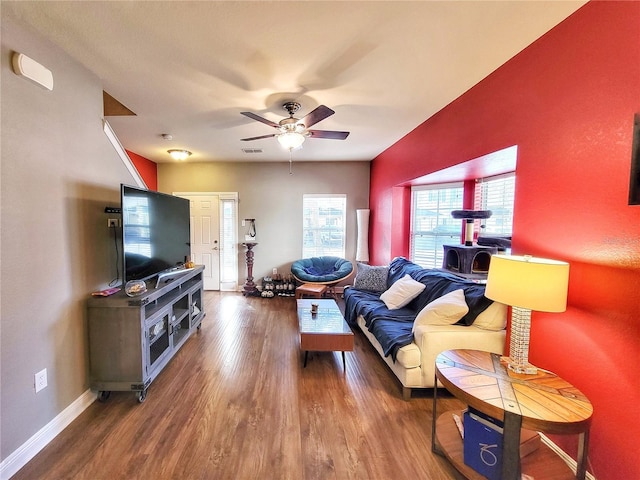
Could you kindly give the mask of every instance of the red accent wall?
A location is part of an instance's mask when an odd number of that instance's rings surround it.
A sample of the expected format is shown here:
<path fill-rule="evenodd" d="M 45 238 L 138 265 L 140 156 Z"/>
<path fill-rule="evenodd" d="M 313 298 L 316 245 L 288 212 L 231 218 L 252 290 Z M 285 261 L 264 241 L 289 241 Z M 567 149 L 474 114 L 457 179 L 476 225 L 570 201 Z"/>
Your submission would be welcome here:
<path fill-rule="evenodd" d="M 157 191 L 157 164 L 154 162 L 133 152 L 126 150 L 138 172 L 145 182 L 148 189 Z"/>
<path fill-rule="evenodd" d="M 530 361 L 567 379 L 589 397 L 594 407 L 589 456 L 590 470 L 599 480 L 640 479 L 639 447 L 640 417 L 637 410 L 640 400 L 637 372 L 640 361 L 640 206 L 628 206 L 628 195 L 634 113 L 640 112 L 640 2 L 592 1 L 376 158 L 371 168 L 371 264 L 384 264 L 397 255 L 404 255 L 409 202 L 398 190 L 414 178 L 517 144 L 518 150 L 513 251 L 569 261 L 571 266 L 567 312 L 560 314 L 533 313 Z M 556 442 L 575 458 L 576 440 L 572 437 L 552 437 Z"/>

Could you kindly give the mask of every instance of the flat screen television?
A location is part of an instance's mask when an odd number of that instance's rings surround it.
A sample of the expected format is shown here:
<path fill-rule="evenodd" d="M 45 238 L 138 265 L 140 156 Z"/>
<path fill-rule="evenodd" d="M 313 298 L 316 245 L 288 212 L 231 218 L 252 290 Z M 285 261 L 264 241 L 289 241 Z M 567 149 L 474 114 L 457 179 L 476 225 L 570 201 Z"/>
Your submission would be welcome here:
<path fill-rule="evenodd" d="M 184 265 L 190 254 L 190 212 L 189 203 L 187 199 L 122 184 L 121 188 L 123 260 L 124 283 L 133 280 L 147 280 L 159 274 Z"/>

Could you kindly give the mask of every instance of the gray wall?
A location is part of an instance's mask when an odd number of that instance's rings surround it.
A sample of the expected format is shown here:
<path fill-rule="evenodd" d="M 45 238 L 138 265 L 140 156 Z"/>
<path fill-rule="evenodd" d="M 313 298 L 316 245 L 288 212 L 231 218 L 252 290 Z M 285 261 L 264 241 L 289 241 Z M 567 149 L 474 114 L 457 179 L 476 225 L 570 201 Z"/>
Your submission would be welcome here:
<path fill-rule="evenodd" d="M 368 208 L 370 162 L 303 162 L 297 163 L 293 161 L 293 175 L 289 175 L 289 163 L 224 163 L 164 163 L 158 165 L 158 189 L 166 193 L 179 192 L 239 192 L 238 232 L 240 242 L 244 239 L 246 228 L 239 225 L 242 218 L 255 218 L 258 244 L 254 251 L 254 281 L 259 284 L 259 279 L 271 273 L 273 267 L 282 273 L 288 273 L 292 262 L 302 257 L 302 201 L 304 193 L 347 194 L 346 241 L 346 257 L 354 261 L 356 245 L 356 209 Z M 242 286 L 246 278 L 246 269 L 244 261 L 244 251 L 241 247 L 238 253 L 239 281 Z"/>
<path fill-rule="evenodd" d="M 102 132 L 102 86 L 98 78 L 56 47 L 22 26 L 3 4 L 1 50 L 1 161 L 0 394 L 0 456 L 3 461 L 83 394 L 88 388 L 87 332 L 84 315 L 84 303 L 91 291 L 103 288 L 116 276 L 113 243 L 106 225 L 105 205 L 119 205 L 119 184 L 135 182 Z M 355 209 L 368 207 L 369 163 L 294 164 L 294 175 L 289 176 L 287 162 L 280 164 L 245 163 L 164 165 L 159 166 L 159 190 L 164 191 L 239 191 L 239 218 L 257 218 L 258 238 L 254 275 L 257 279 L 277 267 L 284 272 L 301 253 L 302 193 L 347 193 L 347 258 L 355 255 Z M 48 91 L 12 73 L 11 52 L 23 52 L 54 72 L 54 91 Z M 36 395 L 33 385 L 34 374 L 47 367 L 49 386 Z M 239 252 L 240 283 L 245 282 L 244 256 Z"/>
<path fill-rule="evenodd" d="M 100 80 L 60 50 L 19 26 L 19 22 L 10 18 L 10 8 L 2 7 L 1 67 L 1 286 L 0 353 L 1 357 L 0 428 L 1 432 L 0 453 L 3 460 L 83 394 L 88 387 L 87 334 L 84 316 L 84 302 L 90 292 L 103 287 L 115 276 L 115 256 L 106 223 L 105 205 L 119 205 L 119 183 L 134 183 L 132 178 L 102 131 L 102 86 Z M 54 77 L 54 91 L 48 91 L 14 74 L 11 68 L 11 51 L 24 53 L 50 69 Z M 33 386 L 34 374 L 47 367 L 49 387 L 36 394 Z"/>

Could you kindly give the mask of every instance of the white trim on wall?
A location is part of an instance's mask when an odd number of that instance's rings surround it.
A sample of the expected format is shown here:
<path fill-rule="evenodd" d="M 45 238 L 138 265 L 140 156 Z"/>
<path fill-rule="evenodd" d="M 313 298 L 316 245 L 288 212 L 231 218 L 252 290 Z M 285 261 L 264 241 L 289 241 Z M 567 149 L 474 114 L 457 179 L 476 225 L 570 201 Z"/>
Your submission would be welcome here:
<path fill-rule="evenodd" d="M 544 434 L 540 432 L 541 441 L 551 449 L 555 453 L 562 458 L 572 471 L 575 474 L 577 470 L 577 461 L 575 460 L 552 441 Z M 587 471 L 586 474 L 586 480 L 597 480 L 596 477 Z"/>
<path fill-rule="evenodd" d="M 16 450 L 3 460 L 0 466 L 0 479 L 5 480 L 9 479 L 23 467 L 46 446 L 74 420 L 96 400 L 96 394 L 90 390 L 87 390 L 66 408 Z"/>
<path fill-rule="evenodd" d="M 128 155 L 107 120 L 103 119 L 103 130 L 112 145 L 134 179 L 138 187 L 147 188 L 146 184 L 142 178 Z"/>

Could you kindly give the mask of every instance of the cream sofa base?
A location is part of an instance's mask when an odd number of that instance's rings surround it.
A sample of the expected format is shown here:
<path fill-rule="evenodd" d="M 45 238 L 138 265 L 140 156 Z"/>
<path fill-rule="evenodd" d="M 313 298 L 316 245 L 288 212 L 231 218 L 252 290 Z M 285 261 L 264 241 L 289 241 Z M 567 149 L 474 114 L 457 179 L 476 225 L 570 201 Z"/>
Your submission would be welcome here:
<path fill-rule="evenodd" d="M 435 376 L 435 360 L 438 354 L 445 350 L 456 349 L 471 349 L 503 354 L 504 352 L 506 334 L 505 330 L 497 331 L 484 330 L 474 326 L 446 325 L 426 325 L 417 327 L 414 333 L 414 342 L 401 348 L 398 352 L 396 363 L 390 356 L 385 357 L 381 345 L 367 328 L 363 317 L 358 315 L 357 322 L 358 326 L 400 382 L 402 386 L 402 395 L 405 400 L 410 400 L 412 389 L 417 388 L 433 388 Z"/>

